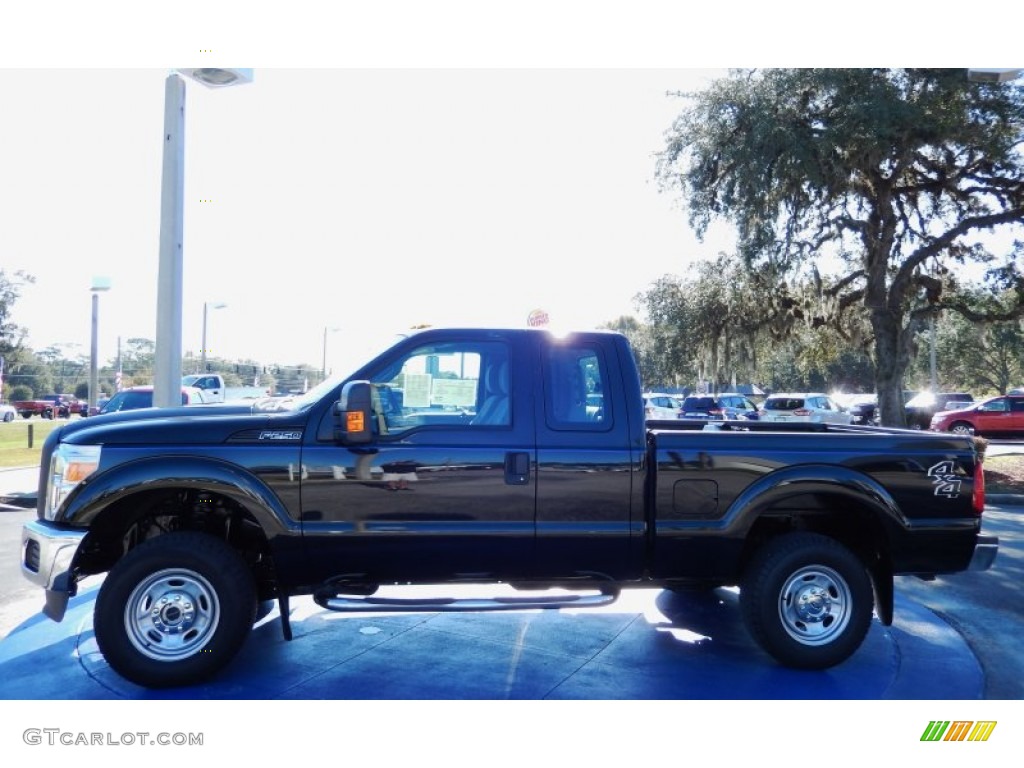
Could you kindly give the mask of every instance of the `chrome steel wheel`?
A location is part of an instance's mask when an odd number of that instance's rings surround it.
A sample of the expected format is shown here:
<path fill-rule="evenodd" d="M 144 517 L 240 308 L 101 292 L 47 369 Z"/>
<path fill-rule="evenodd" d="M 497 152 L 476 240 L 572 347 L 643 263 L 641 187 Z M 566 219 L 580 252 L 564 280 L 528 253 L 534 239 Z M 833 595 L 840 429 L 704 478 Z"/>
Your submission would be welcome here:
<path fill-rule="evenodd" d="M 805 645 L 814 646 L 826 644 L 843 633 L 850 620 L 851 593 L 849 586 L 839 573 L 827 566 L 811 565 L 799 569 L 786 580 L 779 595 L 779 617 L 785 630 L 792 638 Z"/>
<path fill-rule="evenodd" d="M 140 583 L 132 592 L 125 606 L 124 617 L 125 630 L 130 643 L 143 655 L 159 661 L 172 661 L 189 657 L 201 651 L 217 628 L 220 618 L 220 606 L 215 590 L 208 581 L 196 572 L 185 569 L 165 569 L 153 574 Z"/>

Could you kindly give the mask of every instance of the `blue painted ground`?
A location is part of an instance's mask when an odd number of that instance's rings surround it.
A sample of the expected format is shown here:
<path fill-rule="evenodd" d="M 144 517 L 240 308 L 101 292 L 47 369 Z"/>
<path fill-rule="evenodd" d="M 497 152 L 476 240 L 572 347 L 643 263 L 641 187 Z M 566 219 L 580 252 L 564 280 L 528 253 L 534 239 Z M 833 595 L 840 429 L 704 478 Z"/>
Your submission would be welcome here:
<path fill-rule="evenodd" d="M 762 699 L 802 700 L 981 699 L 985 687 L 982 669 L 961 635 L 929 610 L 897 594 L 895 625 L 885 628 L 875 621 L 862 648 L 847 662 L 823 673 L 782 669 L 752 642 L 742 624 L 735 593 L 727 590 L 684 596 L 653 589 L 627 591 L 616 604 L 599 609 L 447 614 L 341 614 L 324 611 L 305 597 L 292 603 L 293 641 L 284 641 L 276 610 L 255 628 L 239 656 L 211 683 L 154 692 L 125 681 L 110 669 L 96 647 L 92 627 L 92 612 L 97 590 L 94 585 L 73 599 L 66 619 L 60 625 L 38 615 L 24 622 L 0 642 L 0 698 L 7 699 L 496 699 Z"/>

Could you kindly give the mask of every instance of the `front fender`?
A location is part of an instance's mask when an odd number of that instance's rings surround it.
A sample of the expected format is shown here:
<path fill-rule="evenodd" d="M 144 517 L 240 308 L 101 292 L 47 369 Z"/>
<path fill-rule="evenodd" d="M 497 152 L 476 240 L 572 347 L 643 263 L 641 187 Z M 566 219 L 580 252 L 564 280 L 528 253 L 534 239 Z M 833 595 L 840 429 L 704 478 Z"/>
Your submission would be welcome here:
<path fill-rule="evenodd" d="M 236 464 L 213 458 L 164 456 L 138 459 L 119 464 L 87 479 L 72 492 L 61 509 L 59 521 L 77 527 L 87 527 L 110 506 L 137 493 L 173 489 L 200 489 L 223 495 L 236 501 L 248 510 L 263 529 L 268 539 L 280 534 L 300 534 L 300 523 L 290 517 L 285 506 L 271 488 L 257 476 Z"/>

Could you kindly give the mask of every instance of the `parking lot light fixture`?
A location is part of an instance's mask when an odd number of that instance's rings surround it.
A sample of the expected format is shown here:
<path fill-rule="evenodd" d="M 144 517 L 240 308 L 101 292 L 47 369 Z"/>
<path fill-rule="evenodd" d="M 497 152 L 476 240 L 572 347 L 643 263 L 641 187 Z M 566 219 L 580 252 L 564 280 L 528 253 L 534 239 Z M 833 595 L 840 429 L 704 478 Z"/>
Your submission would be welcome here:
<path fill-rule="evenodd" d="M 253 69 L 233 68 L 187 68 L 175 70 L 180 74 L 202 84 L 207 87 L 215 89 L 248 83 L 253 81 Z"/>
<path fill-rule="evenodd" d="M 182 359 L 183 237 L 184 181 L 185 82 L 182 76 L 188 77 L 208 87 L 221 88 L 252 81 L 252 70 L 201 68 L 178 70 L 169 74 L 165 81 L 165 100 L 158 284 L 153 406 L 170 407 L 180 404 L 180 390 Z"/>
<path fill-rule="evenodd" d="M 203 309 L 202 335 L 201 358 L 201 363 L 200 372 L 206 373 L 207 353 L 207 337 L 208 315 L 208 308 L 221 309 L 227 307 L 227 304 L 222 302 L 204 302 Z"/>
<path fill-rule="evenodd" d="M 85 412 L 91 414 L 97 402 L 98 376 L 98 325 L 99 293 L 109 290 L 112 282 L 107 277 L 94 277 L 90 289 L 92 296 L 91 321 L 90 372 L 87 405 L 89 409 Z"/>
<path fill-rule="evenodd" d="M 327 341 L 329 332 L 333 333 L 342 330 L 338 327 L 330 327 L 332 328 L 325 327 L 323 334 L 323 351 L 321 375 L 321 380 L 325 380 L 327 375 L 327 368 L 326 364 L 327 358 Z"/>
<path fill-rule="evenodd" d="M 998 84 L 1012 81 L 1020 77 L 1024 74 L 1024 69 L 1014 68 L 1001 69 L 997 68 L 970 68 L 967 70 L 969 82 Z"/>

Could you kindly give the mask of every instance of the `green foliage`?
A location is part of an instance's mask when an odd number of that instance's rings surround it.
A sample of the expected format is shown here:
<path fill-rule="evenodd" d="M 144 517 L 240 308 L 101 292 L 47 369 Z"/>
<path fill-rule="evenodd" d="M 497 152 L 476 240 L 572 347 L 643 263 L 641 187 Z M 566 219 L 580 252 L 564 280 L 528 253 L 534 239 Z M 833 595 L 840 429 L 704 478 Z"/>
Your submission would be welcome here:
<path fill-rule="evenodd" d="M 1018 85 L 984 86 L 968 83 L 964 70 L 912 69 L 782 69 L 735 73 L 688 97 L 688 106 L 672 126 L 656 169 L 663 188 L 681 196 L 697 234 L 704 234 L 712 220 L 722 218 L 735 224 L 742 262 L 782 286 L 775 319 L 783 335 L 803 321 L 813 327 L 832 325 L 843 339 L 855 345 L 863 340 L 871 345 L 883 421 L 899 424 L 903 414 L 900 391 L 922 327 L 938 308 L 969 309 L 943 299 L 956 285 L 956 266 L 970 262 L 991 265 L 994 283 L 1013 292 L 1012 308 L 1002 315 L 1024 314 L 1024 280 L 1017 268 L 1017 255 L 990 251 L 976 240 L 979 233 L 1024 222 L 1024 167 L 1016 147 L 1024 125 L 1024 97 Z M 837 265 L 834 277 L 822 276 L 818 270 L 826 259 Z M 784 289 L 787 283 L 813 289 L 809 296 Z"/>
<path fill-rule="evenodd" d="M 956 312 L 943 312 L 935 324 L 936 353 L 939 389 L 948 391 L 959 390 L 971 391 L 977 396 L 1001 394 L 1024 382 L 1024 328 L 1020 319 L 990 323 L 974 322 Z M 997 313 L 1012 301 L 1012 297 L 995 296 L 976 289 L 962 293 L 964 304 L 985 312 Z M 923 332 L 919 341 L 919 351 L 913 370 L 916 388 L 926 388 L 930 381 L 930 337 Z"/>
<path fill-rule="evenodd" d="M 54 392 L 54 378 L 50 367 L 45 362 L 41 361 L 34 355 L 30 354 L 25 361 L 9 367 L 4 380 L 9 380 L 11 384 L 19 384 L 29 388 L 32 393 L 32 397 L 27 399 L 38 398 Z"/>
<path fill-rule="evenodd" d="M 636 298 L 652 323 L 646 329 L 634 328 L 626 333 L 639 351 L 638 358 L 645 381 L 677 386 L 708 382 L 717 392 L 733 388 L 734 384 L 750 382 L 771 389 L 807 390 L 833 387 L 871 389 L 871 360 L 835 327 L 805 321 L 802 307 L 811 303 L 803 295 L 813 293 L 813 286 L 774 285 L 765 275 L 750 271 L 738 256 L 721 254 L 714 261 L 697 263 L 690 278 L 664 276 Z"/>
<path fill-rule="evenodd" d="M 5 386 L 9 383 L 8 374 L 18 366 L 27 356 L 23 343 L 26 334 L 25 330 L 11 320 L 14 305 L 21 294 L 22 287 L 35 281 L 34 277 L 22 271 L 15 272 L 13 276 L 8 276 L 4 269 L 0 266 L 0 357 L 4 358 Z"/>
<path fill-rule="evenodd" d="M 121 351 L 121 359 L 123 387 L 135 386 L 152 383 L 155 360 L 155 341 L 141 337 L 133 337 L 127 339 Z"/>
<path fill-rule="evenodd" d="M 29 400 L 34 399 L 34 394 L 32 388 L 22 384 L 11 387 L 9 394 L 9 401 L 12 402 Z"/>

